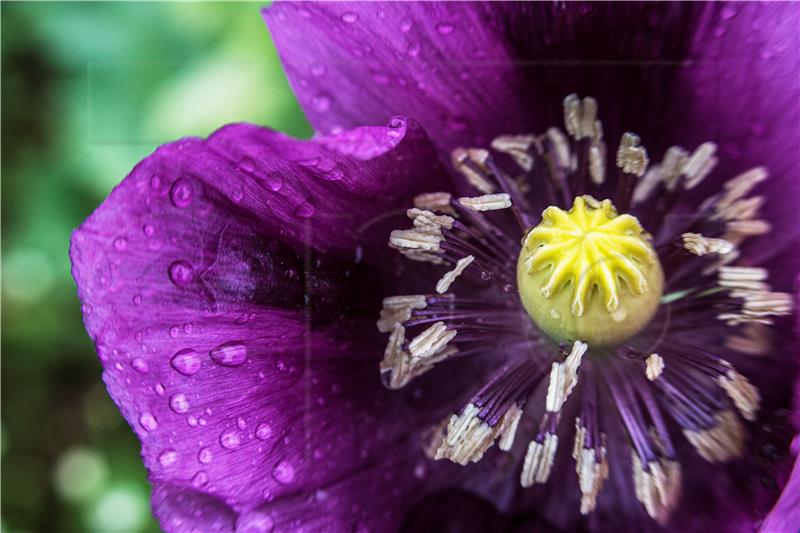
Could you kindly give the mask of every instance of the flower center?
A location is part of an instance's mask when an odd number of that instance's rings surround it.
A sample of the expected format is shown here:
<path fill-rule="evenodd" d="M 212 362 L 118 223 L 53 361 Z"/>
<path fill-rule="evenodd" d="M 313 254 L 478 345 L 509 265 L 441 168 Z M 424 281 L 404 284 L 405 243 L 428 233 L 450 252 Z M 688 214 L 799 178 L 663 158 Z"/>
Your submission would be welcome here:
<path fill-rule="evenodd" d="M 632 337 L 646 325 L 657 310 L 663 287 L 663 273 L 656 254 L 637 219 L 629 214 L 619 215 L 610 200 L 599 201 L 589 195 L 576 197 L 569 212 L 552 205 L 543 211 L 541 223 L 527 233 L 517 263 L 518 290 L 524 307 L 539 328 L 558 341 L 581 340 L 595 346 L 605 346 L 618 344 Z"/>

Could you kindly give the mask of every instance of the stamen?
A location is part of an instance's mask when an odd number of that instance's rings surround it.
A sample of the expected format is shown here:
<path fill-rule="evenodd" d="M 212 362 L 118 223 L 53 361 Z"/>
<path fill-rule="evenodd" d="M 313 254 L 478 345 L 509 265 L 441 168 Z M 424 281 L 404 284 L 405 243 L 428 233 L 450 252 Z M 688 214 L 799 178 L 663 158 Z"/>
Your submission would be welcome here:
<path fill-rule="evenodd" d="M 569 168 L 571 165 L 570 149 L 568 139 L 560 129 L 553 127 L 547 130 L 546 135 L 547 140 L 550 142 L 552 148 L 552 152 L 554 156 L 554 163 L 559 167 L 563 169 Z"/>
<path fill-rule="evenodd" d="M 402 323 L 410 319 L 412 311 L 416 309 L 425 309 L 427 304 L 425 295 L 409 295 L 405 296 L 396 296 L 383 299 L 383 308 L 380 313 L 380 318 L 377 323 L 378 330 L 382 333 L 388 333 L 393 331 L 395 324 Z"/>
<path fill-rule="evenodd" d="M 767 272 L 764 268 L 735 266 L 723 266 L 718 269 L 719 282 L 719 286 L 728 289 L 755 290 L 757 291 L 768 290 L 769 286 L 764 282 L 768 276 Z"/>
<path fill-rule="evenodd" d="M 549 382 L 546 399 L 546 411 L 553 413 L 559 413 L 563 405 L 577 384 L 578 378 L 578 370 L 580 366 L 582 358 L 588 349 L 588 345 L 580 341 L 575 341 L 569 354 L 563 363 L 553 363 L 551 369 Z"/>
<path fill-rule="evenodd" d="M 598 139 L 602 137 L 601 130 L 597 120 L 597 112 L 598 106 L 596 100 L 591 97 L 585 97 L 582 101 L 574 94 L 570 94 L 565 99 L 563 104 L 564 108 L 564 119 L 567 132 L 576 140 L 580 140 L 585 138 L 592 139 Z"/>
<path fill-rule="evenodd" d="M 476 211 L 484 211 L 499 210 L 508 208 L 512 206 L 509 194 L 503 193 L 498 194 L 488 194 L 476 197 L 463 197 L 458 200 L 466 208 Z"/>
<path fill-rule="evenodd" d="M 733 244 L 723 239 L 715 238 L 708 238 L 696 233 L 685 233 L 681 235 L 684 244 L 684 248 L 694 255 L 701 256 L 709 254 L 718 254 L 723 255 L 731 252 L 736 248 Z"/>
<path fill-rule="evenodd" d="M 636 497 L 644 506 L 649 516 L 661 524 L 665 524 L 679 501 L 681 492 L 681 474 L 680 465 L 673 460 L 660 459 L 648 462 L 643 466 L 637 453 L 632 450 L 633 475 Z"/>
<path fill-rule="evenodd" d="M 534 142 L 535 136 L 531 135 L 504 135 L 494 139 L 491 144 L 491 147 L 510 156 L 521 168 L 527 172 L 531 171 L 535 162 L 530 152 L 530 150 Z"/>
<path fill-rule="evenodd" d="M 408 210 L 407 211 L 407 216 L 413 220 L 414 226 L 423 231 L 429 230 L 434 231 L 439 230 L 443 227 L 447 229 L 452 229 L 455 220 L 451 217 L 446 215 L 437 215 L 430 211 L 417 208 L 413 208 Z"/>
<path fill-rule="evenodd" d="M 452 208 L 451 203 L 452 194 L 445 192 L 435 192 L 431 193 L 425 193 L 416 196 L 413 201 L 415 207 L 424 210 L 438 212 L 444 212 L 455 215 L 455 212 Z"/>
<path fill-rule="evenodd" d="M 459 260 L 454 269 L 444 274 L 444 276 L 436 283 L 436 291 L 440 294 L 446 293 L 450 286 L 457 278 L 474 260 L 474 256 L 470 255 Z"/>
<path fill-rule="evenodd" d="M 441 252 L 440 243 L 443 239 L 440 232 L 432 232 L 416 230 L 393 230 L 390 236 L 390 244 L 398 248 L 435 252 Z"/>
<path fill-rule="evenodd" d="M 596 448 L 584 446 L 587 440 L 587 428 L 582 425 L 580 418 L 576 418 L 576 428 L 575 441 L 572 455 L 576 462 L 576 472 L 578 476 L 580 490 L 582 495 L 580 510 L 581 514 L 586 515 L 595 509 L 599 493 L 605 481 L 609 475 L 609 468 L 606 456 L 607 452 L 604 443 Z"/>
<path fill-rule="evenodd" d="M 662 373 L 664 369 L 664 361 L 662 357 L 656 353 L 652 353 L 646 360 L 646 376 L 649 381 L 655 381 Z"/>
<path fill-rule="evenodd" d="M 633 133 L 627 132 L 622 137 L 618 149 L 616 163 L 619 168 L 626 173 L 641 177 L 645 174 L 649 161 L 646 151 L 644 147 L 639 146 L 640 140 L 639 136 Z"/>
<path fill-rule="evenodd" d="M 444 439 L 436 452 L 435 459 L 441 459 L 446 458 L 458 464 L 463 465 L 480 460 L 486 452 L 498 438 L 507 439 L 507 435 L 516 430 L 522 411 L 517 405 L 511 405 L 494 427 L 478 416 L 481 411 L 479 407 L 470 402 L 460 415 L 451 415 Z"/>
<path fill-rule="evenodd" d="M 404 387 L 413 379 L 433 368 L 435 364 L 457 354 L 459 349 L 453 347 L 446 347 L 446 341 L 437 343 L 439 347 L 434 350 L 417 351 L 416 355 L 403 350 L 405 339 L 405 329 L 401 324 L 396 323 L 389 340 L 380 368 L 382 378 L 387 388 L 396 389 Z"/>
<path fill-rule="evenodd" d="M 457 334 L 457 330 L 448 330 L 444 322 L 440 321 L 431 326 L 414 338 L 409 344 L 409 350 L 412 356 L 416 358 L 424 358 L 434 354 L 445 347 Z"/>
<path fill-rule="evenodd" d="M 744 429 L 735 414 L 728 409 L 715 415 L 715 425 L 710 428 L 702 430 L 695 430 L 684 429 L 683 432 L 688 441 L 692 444 L 700 456 L 710 463 L 726 462 L 741 455 L 744 448 Z"/>
<path fill-rule="evenodd" d="M 660 174 L 667 190 L 673 191 L 683 173 L 689 158 L 688 152 L 682 148 L 677 146 L 673 146 L 668 149 L 660 166 Z"/>
<path fill-rule="evenodd" d="M 724 186 L 726 193 L 714 204 L 717 212 L 723 211 L 738 200 L 744 197 L 759 183 L 765 180 L 768 176 L 768 172 L 766 168 L 762 167 L 755 167 L 729 180 Z"/>
<path fill-rule="evenodd" d="M 593 183 L 599 185 L 603 183 L 605 179 L 606 160 L 605 153 L 605 147 L 604 143 L 598 142 L 594 142 L 589 149 L 589 173 Z"/>
<path fill-rule="evenodd" d="M 558 436 L 555 434 L 547 434 L 542 442 L 531 441 L 528 447 L 524 461 L 521 477 L 521 486 L 527 488 L 532 486 L 536 483 L 546 483 L 549 478 L 554 462 L 558 444 Z"/>
<path fill-rule="evenodd" d="M 733 350 L 750 355 L 763 355 L 769 352 L 772 347 L 771 341 L 765 326 L 763 324 L 749 323 L 744 326 L 741 330 L 741 334 L 728 336 L 725 342 L 727 347 Z"/>
<path fill-rule="evenodd" d="M 485 162 L 488 157 L 488 151 L 481 149 L 472 149 L 456 148 L 451 155 L 452 164 L 467 180 L 474 187 L 485 194 L 490 194 L 497 190 L 489 178 L 489 174 L 484 165 Z"/>
<path fill-rule="evenodd" d="M 745 419 L 751 421 L 755 421 L 760 405 L 760 395 L 758 390 L 749 381 L 746 377 L 738 373 L 730 363 L 720 359 L 720 363 L 724 365 L 727 369 L 726 373 L 716 378 L 716 382 L 723 388 L 731 399 L 738 410 Z"/>
<path fill-rule="evenodd" d="M 684 188 L 688 190 L 692 189 L 701 183 L 717 164 L 718 160 L 714 154 L 717 147 L 715 143 L 707 142 L 700 145 L 691 155 L 685 165 L 683 172 L 685 176 Z"/>

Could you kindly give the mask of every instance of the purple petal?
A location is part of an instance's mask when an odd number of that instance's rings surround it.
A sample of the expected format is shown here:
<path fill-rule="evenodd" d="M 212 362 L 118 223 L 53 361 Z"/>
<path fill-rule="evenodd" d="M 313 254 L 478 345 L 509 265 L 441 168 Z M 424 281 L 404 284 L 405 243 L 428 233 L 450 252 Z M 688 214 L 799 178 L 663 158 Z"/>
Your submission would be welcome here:
<path fill-rule="evenodd" d="M 760 531 L 764 533 L 797 531 L 800 526 L 800 454 L 800 435 L 795 437 L 793 445 L 796 458 L 789 480 L 784 488 L 781 496 L 761 526 Z"/>
<path fill-rule="evenodd" d="M 265 10 L 264 16 L 276 43 L 291 83 L 308 117 L 319 132 L 331 132 L 358 124 L 387 120 L 398 108 L 419 119 L 441 148 L 448 149 L 460 144 L 485 143 L 499 133 L 522 131 L 526 125 L 527 99 L 513 62 L 515 58 L 499 28 L 500 11 L 489 5 L 473 3 L 370 3 L 366 2 L 346 3 L 280 2 Z"/>
<path fill-rule="evenodd" d="M 338 253 L 370 237 L 359 230 L 375 216 L 408 204 L 421 187 L 437 180 L 434 152 L 419 127 L 398 120 L 389 128 L 369 127 L 309 142 L 295 141 L 253 125 L 226 126 L 207 141 L 192 138 L 164 146 L 137 167 L 73 236 L 70 253 L 88 332 L 96 345 L 108 390 L 142 443 L 142 455 L 151 480 L 159 487 L 156 497 L 170 510 L 181 503 L 206 508 L 225 524 L 230 509 L 245 513 L 273 498 L 302 493 L 353 477 L 355 470 L 384 458 L 420 455 L 418 443 L 409 442 L 414 429 L 433 422 L 443 408 L 429 409 L 409 392 L 400 394 L 384 390 L 377 375 L 383 341 L 374 344 L 374 317 L 365 322 L 339 320 L 326 327 L 317 324 L 318 312 L 343 312 L 351 295 L 347 280 L 347 263 L 316 251 L 297 252 L 304 244 Z M 296 214 L 300 200 L 315 205 L 312 217 Z M 178 498 L 164 497 L 168 487 L 190 491 Z M 280 188 L 269 184 L 281 177 Z"/>

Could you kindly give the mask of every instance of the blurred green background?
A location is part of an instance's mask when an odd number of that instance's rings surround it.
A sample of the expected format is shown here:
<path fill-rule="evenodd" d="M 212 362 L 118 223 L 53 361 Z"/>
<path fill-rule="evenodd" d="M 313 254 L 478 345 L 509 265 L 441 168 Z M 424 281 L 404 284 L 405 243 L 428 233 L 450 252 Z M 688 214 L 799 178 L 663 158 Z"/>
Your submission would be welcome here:
<path fill-rule="evenodd" d="M 247 120 L 305 138 L 312 133 L 289 87 L 260 14 L 261 3 L 154 3 L 2 2 L 2 20 L 2 436 L 2 532 L 158 531 L 149 511 L 149 490 L 136 439 L 103 389 L 100 365 L 82 324 L 75 287 L 69 272 L 68 243 L 71 231 L 81 223 L 138 161 L 160 144 L 186 135 L 206 135 L 224 123 Z"/>

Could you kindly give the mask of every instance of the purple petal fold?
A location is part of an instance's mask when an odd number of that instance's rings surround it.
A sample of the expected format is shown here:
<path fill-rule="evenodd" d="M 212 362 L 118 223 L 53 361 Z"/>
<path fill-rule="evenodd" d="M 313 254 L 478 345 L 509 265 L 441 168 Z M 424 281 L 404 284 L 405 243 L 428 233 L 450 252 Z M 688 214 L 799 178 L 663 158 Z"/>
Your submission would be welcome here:
<path fill-rule="evenodd" d="M 319 132 L 330 132 L 360 124 L 386 120 L 397 108 L 421 121 L 439 147 L 449 149 L 459 144 L 486 143 L 499 133 L 523 131 L 529 116 L 526 93 L 514 63 L 515 58 L 501 29 L 501 10 L 490 4 L 458 2 L 451 3 L 335 2 L 279 2 L 264 11 L 264 16 L 276 43 L 290 81 L 309 119 Z"/>
<path fill-rule="evenodd" d="M 368 465 L 382 466 L 382 457 L 422 459 L 419 443 L 410 441 L 413 429 L 432 422 L 441 410 L 421 408 L 411 394 L 390 393 L 381 386 L 377 370 L 383 343 L 375 343 L 374 320 L 316 320 L 347 310 L 354 295 L 354 266 L 344 258 L 357 243 L 384 242 L 386 233 L 370 234 L 374 217 L 408 206 L 413 196 L 441 178 L 432 147 L 418 125 L 398 119 L 388 127 L 366 127 L 304 143 L 252 125 L 229 125 L 205 140 L 187 139 L 162 147 L 141 163 L 73 235 L 70 253 L 87 329 L 96 346 L 108 391 L 142 442 L 142 456 L 152 482 L 162 526 L 169 531 L 206 530 L 213 522 L 170 522 L 181 505 L 205 508 L 223 524 L 271 501 L 337 484 Z M 397 490 L 407 495 L 410 486 L 399 484 Z M 363 510 L 364 520 L 379 520 Z"/>

